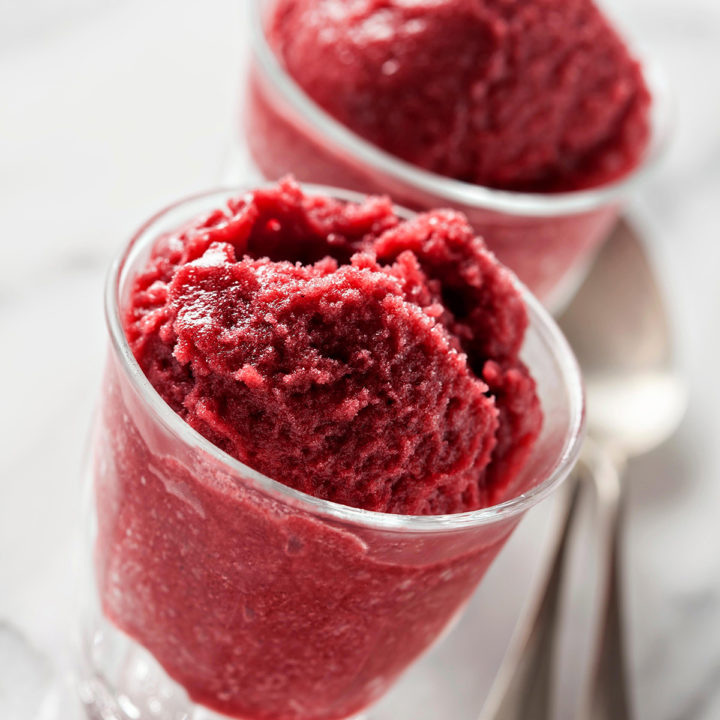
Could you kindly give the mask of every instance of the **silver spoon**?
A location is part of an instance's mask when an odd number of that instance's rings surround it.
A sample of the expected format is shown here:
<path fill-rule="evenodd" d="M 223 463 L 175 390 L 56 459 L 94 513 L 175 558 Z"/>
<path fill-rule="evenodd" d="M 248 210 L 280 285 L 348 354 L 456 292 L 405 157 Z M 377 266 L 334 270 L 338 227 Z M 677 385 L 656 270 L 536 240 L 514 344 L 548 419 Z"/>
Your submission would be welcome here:
<path fill-rule="evenodd" d="M 686 386 L 676 367 L 670 329 L 662 298 L 641 242 L 631 226 L 622 220 L 600 253 L 586 281 L 559 322 L 575 352 L 583 371 L 587 394 L 589 440 L 584 459 L 590 481 L 579 481 L 577 506 L 568 531 L 568 541 L 562 563 L 558 607 L 552 647 L 549 692 L 549 720 L 581 720 L 589 716 L 592 691 L 596 677 L 611 580 L 622 493 L 620 477 L 629 458 L 648 452 L 665 441 L 679 424 L 686 406 Z"/>

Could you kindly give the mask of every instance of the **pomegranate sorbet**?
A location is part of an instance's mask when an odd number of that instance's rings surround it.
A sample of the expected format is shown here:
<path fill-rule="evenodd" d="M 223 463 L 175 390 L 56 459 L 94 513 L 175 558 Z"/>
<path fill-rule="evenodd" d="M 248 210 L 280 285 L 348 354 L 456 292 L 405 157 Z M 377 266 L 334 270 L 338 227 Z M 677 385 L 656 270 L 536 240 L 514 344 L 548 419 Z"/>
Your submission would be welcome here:
<path fill-rule="evenodd" d="M 522 493 L 515 480 L 541 429 L 542 416 L 534 381 L 519 357 L 527 322 L 525 306 L 510 274 L 494 259 L 460 213 L 438 210 L 402 220 L 387 198 L 371 197 L 358 204 L 307 194 L 288 179 L 271 188 L 249 192 L 157 239 L 123 307 L 125 336 L 140 367 L 159 395 L 185 422 L 227 454 L 282 484 L 322 499 L 366 510 L 413 515 L 445 514 L 478 509 Z M 461 608 L 514 526 L 512 522 L 471 540 L 451 536 L 421 552 L 398 532 L 372 538 L 280 503 L 201 458 L 187 460 L 188 449 L 157 438 L 111 362 L 101 425 L 107 428 L 95 474 L 98 517 L 96 572 L 103 611 L 121 630 L 147 648 L 193 700 L 232 717 L 256 720 L 334 720 L 351 716 L 376 699 L 420 652 L 426 649 Z"/>
<path fill-rule="evenodd" d="M 622 177 L 639 163 L 648 141 L 650 97 L 639 66 L 615 30 L 591 0 L 278 0 L 270 31 L 271 42 L 298 84 L 325 110 L 360 135 L 389 152 L 427 170 L 488 187 L 527 192 L 572 191 L 606 183 Z"/>

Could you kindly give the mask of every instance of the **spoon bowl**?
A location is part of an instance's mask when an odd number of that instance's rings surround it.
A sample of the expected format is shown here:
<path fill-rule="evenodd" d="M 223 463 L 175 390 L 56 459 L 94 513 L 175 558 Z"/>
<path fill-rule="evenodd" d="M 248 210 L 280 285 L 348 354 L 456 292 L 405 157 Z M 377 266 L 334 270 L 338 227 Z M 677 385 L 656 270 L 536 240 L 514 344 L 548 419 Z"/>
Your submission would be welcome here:
<path fill-rule="evenodd" d="M 630 224 L 622 220 L 598 257 L 590 274 L 571 305 L 561 317 L 559 323 L 571 345 L 582 368 L 586 387 L 588 432 L 594 439 L 616 455 L 629 457 L 646 453 L 666 440 L 677 427 L 685 411 L 687 394 L 684 380 L 678 370 L 673 349 L 672 336 L 662 296 L 640 239 Z"/>

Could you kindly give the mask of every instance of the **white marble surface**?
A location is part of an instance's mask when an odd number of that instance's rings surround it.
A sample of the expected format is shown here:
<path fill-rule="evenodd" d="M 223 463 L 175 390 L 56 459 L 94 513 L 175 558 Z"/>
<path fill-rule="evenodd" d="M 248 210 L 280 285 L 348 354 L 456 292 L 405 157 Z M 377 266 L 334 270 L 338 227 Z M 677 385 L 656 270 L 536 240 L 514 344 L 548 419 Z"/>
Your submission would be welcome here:
<path fill-rule="evenodd" d="M 100 299 L 104 271 L 113 253 L 147 215 L 176 198 L 215 185 L 231 135 L 245 50 L 244 0 L 115 0 L 103 3 L 86 0 L 4 0 L 0 4 L 0 364 L 2 408 L 0 424 L 0 618 L 11 618 L 37 645 L 58 659 L 72 627 L 58 620 L 57 609 L 67 607 L 73 590 L 67 580 L 72 570 L 71 529 L 81 521 L 78 501 L 84 439 L 100 377 L 105 342 Z M 643 229 L 669 303 L 691 391 L 690 410 L 679 432 L 664 448 L 630 465 L 630 500 L 624 524 L 623 567 L 632 699 L 637 720 L 709 720 L 720 717 L 720 428 L 720 385 L 714 377 L 720 346 L 720 52 L 720 2 L 716 0 L 611 0 L 606 3 L 665 69 L 677 100 L 676 138 L 667 161 L 631 202 L 631 214 Z"/>

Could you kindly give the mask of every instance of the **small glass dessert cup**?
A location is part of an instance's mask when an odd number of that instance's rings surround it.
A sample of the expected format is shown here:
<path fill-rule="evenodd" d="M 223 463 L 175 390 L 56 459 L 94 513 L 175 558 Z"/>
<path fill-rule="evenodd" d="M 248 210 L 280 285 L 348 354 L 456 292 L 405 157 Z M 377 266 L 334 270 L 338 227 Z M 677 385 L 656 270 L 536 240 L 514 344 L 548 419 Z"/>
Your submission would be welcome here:
<path fill-rule="evenodd" d="M 621 180 L 592 189 L 556 194 L 521 193 L 497 190 L 448 178 L 413 166 L 371 144 L 329 115 L 306 94 L 288 73 L 273 50 L 265 32 L 266 22 L 276 0 L 260 0 L 251 7 L 252 58 L 239 142 L 248 146 L 238 149 L 265 180 L 273 180 L 290 173 L 301 181 L 345 187 L 367 193 L 387 194 L 401 204 L 419 211 L 446 206 L 461 210 L 501 262 L 510 268 L 552 312 L 558 313 L 568 303 L 583 280 L 599 247 L 616 221 L 622 201 L 645 176 L 662 154 L 668 133 L 667 95 L 658 74 L 644 62 L 645 81 L 652 95 L 650 141 L 642 163 Z M 229 174 L 238 182 L 235 168 Z"/>
<path fill-rule="evenodd" d="M 238 191 L 223 191 L 190 198 L 158 214 L 139 231 L 112 267 L 106 290 L 106 315 L 111 342 L 98 417 L 94 427 L 89 464 L 92 526 L 88 546 L 92 549 L 83 632 L 81 695 L 91 714 L 104 720 L 243 718 L 247 720 L 338 720 L 362 713 L 389 689 L 398 676 L 446 632 L 525 512 L 557 489 L 573 466 L 581 441 L 584 413 L 581 379 L 573 354 L 551 317 L 527 290 L 521 289 L 530 319 L 521 355 L 533 372 L 545 419 L 541 434 L 515 483 L 518 495 L 501 504 L 471 512 L 438 516 L 410 516 L 372 512 L 321 500 L 292 489 L 241 464 L 194 431 L 158 395 L 137 364 L 123 332 L 122 315 L 134 277 L 141 270 L 157 237 L 222 204 Z M 347 200 L 360 199 L 354 193 L 311 186 L 307 189 Z"/>

